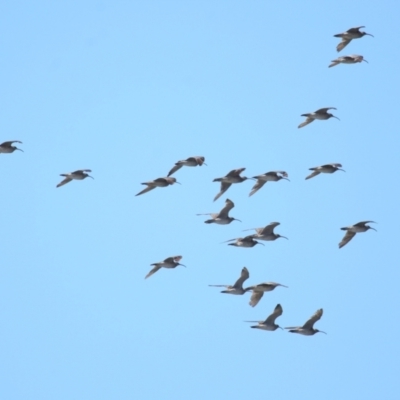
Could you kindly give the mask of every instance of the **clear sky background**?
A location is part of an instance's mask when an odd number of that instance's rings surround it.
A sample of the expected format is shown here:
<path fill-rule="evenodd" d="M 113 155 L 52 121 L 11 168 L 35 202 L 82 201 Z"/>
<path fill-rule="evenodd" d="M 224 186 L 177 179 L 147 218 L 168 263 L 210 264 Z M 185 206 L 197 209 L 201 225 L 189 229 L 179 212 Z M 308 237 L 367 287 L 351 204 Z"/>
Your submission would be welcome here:
<path fill-rule="evenodd" d="M 252 397 L 288 399 L 398 399 L 399 345 L 399 168 L 399 4 L 395 1 L 201 1 L 4 1 L 0 7 L 0 50 L 1 56 L 0 141 L 21 140 L 24 153 L 0 154 L 1 187 L 0 384 L 3 399 L 242 399 Z M 217 202 L 212 201 L 220 186 L 211 180 L 243 166 L 248 177 L 274 170 L 287 170 L 291 182 L 269 183 L 249 199 L 252 180 L 232 186 Z M 255 308 L 248 306 L 249 296 L 222 295 L 208 284 L 233 284 L 244 265 L 250 270 L 249 285 L 271 280 L 290 286 L 267 293 Z M 301 325 L 320 307 L 325 313 L 315 327 L 329 333 L 306 337 L 282 331 L 266 332 L 251 329 L 243 320 L 263 320 L 279 302 L 284 314 L 276 321 L 282 326 Z M 243 235 L 242 230 L 266 225 L 274 220 L 281 223 L 276 232 L 289 237 L 249 249 L 234 248 L 220 242 Z M 135 197 L 145 181 L 165 176 L 176 161 L 197 155 L 205 156 L 208 166 L 182 169 L 175 174 L 180 184 Z M 196 213 L 218 212 L 227 197 L 236 203 L 231 215 L 243 221 L 224 226 L 206 225 Z M 377 232 L 360 233 L 340 251 L 337 246 L 344 233 L 339 228 L 365 220 L 375 220 Z M 334 35 L 361 24 L 375 36 L 354 40 L 338 55 Z M 299 130 L 300 114 L 331 106 L 339 120 L 317 121 Z M 180 253 L 187 268 L 163 269 L 145 281 L 150 264 Z M 90 167 L 95 180 L 74 181 L 56 190 L 59 174 Z M 331 162 L 340 162 L 346 171 L 305 180 L 309 168 Z M 347 54 L 361 54 L 370 62 L 327 68 L 332 59 Z"/>

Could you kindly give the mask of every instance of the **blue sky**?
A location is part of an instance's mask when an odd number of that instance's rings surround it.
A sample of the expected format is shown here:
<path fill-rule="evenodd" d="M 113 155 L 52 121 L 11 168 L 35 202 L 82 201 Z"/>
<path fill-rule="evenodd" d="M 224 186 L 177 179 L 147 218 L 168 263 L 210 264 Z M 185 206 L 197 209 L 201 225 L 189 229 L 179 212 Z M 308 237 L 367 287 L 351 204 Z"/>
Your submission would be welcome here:
<path fill-rule="evenodd" d="M 1 353 L 0 382 L 3 399 L 242 399 L 260 394 L 277 398 L 338 399 L 398 399 L 399 321 L 398 215 L 399 191 L 395 175 L 399 167 L 398 98 L 400 90 L 398 70 L 400 64 L 397 2 L 330 2 L 193 1 L 3 2 L 0 9 L 1 95 L 0 141 L 21 140 L 24 153 L 0 154 L 2 183 L 0 241 L 2 245 L 0 292 L 1 315 L 0 346 Z M 316 326 L 329 334 L 305 337 L 284 331 L 266 332 L 251 329 L 243 320 L 263 320 L 279 302 L 284 312 L 277 322 L 283 326 L 302 325 L 319 307 L 325 311 Z M 212 201 L 220 186 L 212 180 L 242 166 L 249 177 L 273 170 L 288 171 L 290 182 L 269 183 L 249 199 L 252 180 L 232 186 L 216 203 Z M 233 284 L 244 265 L 250 270 L 249 285 L 272 280 L 289 286 L 266 294 L 255 308 L 248 306 L 249 296 L 226 296 L 208 284 Z M 273 221 L 282 223 L 275 231 L 289 237 L 246 250 L 220 243 L 243 234 L 241 230 L 265 225 Z M 174 176 L 182 183 L 135 197 L 144 182 L 166 175 L 176 161 L 197 155 L 205 156 L 207 166 L 180 169 Z M 196 213 L 219 212 L 227 197 L 236 203 L 231 215 L 243 221 L 224 226 L 208 225 Z M 362 24 L 375 36 L 354 40 L 338 55 L 333 35 Z M 374 220 L 377 231 L 358 234 L 346 247 L 337 249 L 343 233 L 339 228 L 364 220 Z M 145 281 L 150 264 L 179 253 L 187 269 L 161 270 Z M 317 121 L 299 130 L 304 113 L 331 106 L 340 120 Z M 61 174 L 82 168 L 91 168 L 94 180 L 75 181 L 56 190 Z M 340 162 L 346 171 L 307 180 L 308 168 L 332 162 Z M 327 68 L 332 59 L 347 54 L 361 54 L 370 62 Z"/>

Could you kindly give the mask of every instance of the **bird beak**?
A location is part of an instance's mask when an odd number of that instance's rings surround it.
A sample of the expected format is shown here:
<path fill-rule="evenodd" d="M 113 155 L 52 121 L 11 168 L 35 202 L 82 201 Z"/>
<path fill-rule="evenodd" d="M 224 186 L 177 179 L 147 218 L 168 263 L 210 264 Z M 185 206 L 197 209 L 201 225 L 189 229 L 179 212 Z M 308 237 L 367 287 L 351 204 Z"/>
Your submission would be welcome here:
<path fill-rule="evenodd" d="M 321 333 L 328 334 L 326 332 L 319 330 L 317 331 Z"/>
<path fill-rule="evenodd" d="M 280 328 L 282 331 L 283 329 L 283 328 L 279 326 L 277 327 Z"/>
<path fill-rule="evenodd" d="M 280 284 L 278 286 L 284 287 L 287 288 L 289 287 L 284 285 Z"/>
<path fill-rule="evenodd" d="M 207 167 L 207 165 L 204 161 L 202 165 L 206 165 Z"/>
<path fill-rule="evenodd" d="M 241 222 L 243 221 L 240 220 L 235 218 L 232 220 L 235 220 Z"/>
<path fill-rule="evenodd" d="M 281 179 L 284 179 L 290 181 L 288 178 L 281 177 L 283 178 Z"/>
<path fill-rule="evenodd" d="M 283 238 L 284 238 L 288 240 L 288 238 L 284 236 L 281 235 L 278 237 Z"/>
<path fill-rule="evenodd" d="M 368 63 L 369 62 L 365 59 L 361 60 L 364 61 Z"/>
<path fill-rule="evenodd" d="M 88 177 L 92 178 L 93 180 L 94 178 L 92 176 L 88 175 Z"/>
<path fill-rule="evenodd" d="M 377 231 L 375 228 L 371 227 L 369 228 L 372 229 L 375 231 Z"/>
<path fill-rule="evenodd" d="M 23 150 L 18 148 L 15 149 L 18 150 L 22 152 L 23 152 Z"/>
<path fill-rule="evenodd" d="M 186 268 L 186 266 L 182 264 L 179 263 L 178 265 L 182 266 Z"/>
<path fill-rule="evenodd" d="M 256 243 L 264 246 L 264 244 L 260 242 L 258 242 Z"/>
<path fill-rule="evenodd" d="M 180 182 L 176 181 L 174 182 L 180 184 L 182 184 Z"/>
<path fill-rule="evenodd" d="M 337 169 L 340 170 L 344 172 L 347 172 L 343 169 L 339 168 Z"/>
<path fill-rule="evenodd" d="M 367 35 L 374 37 L 372 34 L 366 33 L 364 34 Z"/>
<path fill-rule="evenodd" d="M 333 115 L 331 116 L 335 118 L 339 120 L 341 120 L 339 118 Z"/>

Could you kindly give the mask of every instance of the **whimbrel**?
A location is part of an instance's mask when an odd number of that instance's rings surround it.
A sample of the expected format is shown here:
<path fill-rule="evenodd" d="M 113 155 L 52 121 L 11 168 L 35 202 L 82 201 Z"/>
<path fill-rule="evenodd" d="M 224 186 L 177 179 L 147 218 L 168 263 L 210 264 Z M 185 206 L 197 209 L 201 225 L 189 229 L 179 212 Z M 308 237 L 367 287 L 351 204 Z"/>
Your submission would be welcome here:
<path fill-rule="evenodd" d="M 183 166 L 190 166 L 188 167 L 207 165 L 204 161 L 205 161 L 205 157 L 201 156 L 193 156 L 195 157 L 190 157 L 185 160 L 181 160 L 175 163 L 175 165 L 169 172 L 167 176 L 169 177 L 171 175 L 181 168 Z"/>
<path fill-rule="evenodd" d="M 241 295 L 245 293 L 245 291 L 243 288 L 243 283 L 250 277 L 248 269 L 245 266 L 241 271 L 241 275 L 239 279 L 233 284 L 235 285 L 210 285 L 208 286 L 215 287 L 224 287 L 227 289 L 222 291 L 220 293 L 224 293 L 236 295 Z"/>
<path fill-rule="evenodd" d="M 234 220 L 241 222 L 241 221 L 235 218 L 229 216 L 229 211 L 234 207 L 234 203 L 230 200 L 228 198 L 225 203 L 225 205 L 219 213 L 214 213 L 196 214 L 199 215 L 209 215 L 213 218 L 205 221 L 206 224 L 214 223 L 222 225 L 225 225 L 230 223 Z"/>
<path fill-rule="evenodd" d="M 341 228 L 341 230 L 345 230 L 347 231 L 341 242 L 339 244 L 339 248 L 341 248 L 347 244 L 356 234 L 356 233 L 365 232 L 370 229 L 372 229 L 376 231 L 376 229 L 370 226 L 366 225 L 368 223 L 377 223 L 373 221 L 363 221 L 350 226 Z"/>
<path fill-rule="evenodd" d="M 179 263 L 179 262 L 182 258 L 182 256 L 178 255 L 180 256 L 174 256 L 166 258 L 164 261 L 156 263 L 150 265 L 155 267 L 145 276 L 145 280 L 146 279 L 163 267 L 165 268 L 169 268 L 170 269 L 175 268 L 180 265 L 186 267 L 185 265 Z"/>
<path fill-rule="evenodd" d="M 373 38 L 373 35 L 365 32 L 360 31 L 360 29 L 366 27 L 364 26 L 360 26 L 358 27 L 350 28 L 345 32 L 338 34 L 334 35 L 334 37 L 337 37 L 342 39 L 340 43 L 338 44 L 336 48 L 338 52 L 339 52 L 351 42 L 351 40 L 360 38 L 366 35 L 372 36 Z"/>
<path fill-rule="evenodd" d="M 326 120 L 332 117 L 333 117 L 339 120 L 339 118 L 330 113 L 326 112 L 331 109 L 337 110 L 333 107 L 328 107 L 326 108 L 322 108 L 312 113 L 308 113 L 300 115 L 307 117 L 305 121 L 298 126 L 298 128 L 301 128 L 309 124 L 315 120 Z"/>
<path fill-rule="evenodd" d="M 351 64 L 360 63 L 363 61 L 367 62 L 368 64 L 368 61 L 364 59 L 364 57 L 360 55 L 350 55 L 348 56 L 343 56 L 339 57 L 334 60 L 332 60 L 331 65 L 330 63 L 329 68 L 333 67 L 339 64 Z"/>
<path fill-rule="evenodd" d="M 0 153 L 12 153 L 16 150 L 18 150 L 23 152 L 23 150 L 18 148 L 17 147 L 12 145 L 14 143 L 18 143 L 22 144 L 22 142 L 17 140 L 13 140 L 15 141 L 7 141 L 0 144 Z"/>
<path fill-rule="evenodd" d="M 82 180 L 88 177 L 95 179 L 86 172 L 91 172 L 91 170 L 89 169 L 81 169 L 83 170 L 79 170 L 66 174 L 61 174 L 59 175 L 65 177 L 65 179 L 63 180 L 56 186 L 57 188 L 68 183 L 73 180 Z"/>
<path fill-rule="evenodd" d="M 231 171 L 224 177 L 220 178 L 216 178 L 212 181 L 215 182 L 221 182 L 221 185 L 220 192 L 215 196 L 214 201 L 216 201 L 222 194 L 226 192 L 233 183 L 240 183 L 248 179 L 247 177 L 243 177 L 239 175 L 247 168 L 240 168 Z"/>
<path fill-rule="evenodd" d="M 258 323 L 258 325 L 251 326 L 251 328 L 259 329 L 264 330 L 270 331 L 274 331 L 278 328 L 283 329 L 279 325 L 275 324 L 275 322 L 276 318 L 282 315 L 283 311 L 282 306 L 278 303 L 272 314 L 267 317 L 265 321 L 246 321 L 244 322 Z"/>
<path fill-rule="evenodd" d="M 141 183 L 143 185 L 147 185 L 147 188 L 146 188 L 134 196 L 138 196 L 140 195 L 148 192 L 156 188 L 157 187 L 166 187 L 175 183 L 181 184 L 173 177 L 164 177 L 162 178 L 158 178 L 152 181 Z"/>
<path fill-rule="evenodd" d="M 278 222 L 273 222 L 262 228 L 252 228 L 255 229 L 257 233 L 251 236 L 254 238 L 260 240 L 269 241 L 273 241 L 279 238 L 283 238 L 288 239 L 287 237 L 277 234 L 274 233 L 274 228 L 281 224 Z M 251 229 L 247 229 L 244 231 L 253 230 Z"/>
<path fill-rule="evenodd" d="M 256 183 L 253 187 L 249 195 L 250 196 L 251 196 L 267 183 L 268 181 L 275 182 L 284 179 L 289 181 L 287 172 L 283 171 L 269 171 L 271 172 L 264 173 L 264 174 L 253 177 L 253 179 L 257 179 Z"/>
<path fill-rule="evenodd" d="M 287 286 L 277 283 L 273 282 L 266 282 L 256 285 L 255 285 L 245 288 L 245 291 L 249 291 L 251 290 L 253 291 L 249 304 L 253 307 L 255 307 L 264 295 L 264 292 L 268 292 L 273 290 L 277 287 L 279 286 L 283 287 L 288 288 Z"/>
<path fill-rule="evenodd" d="M 284 329 L 289 329 L 289 332 L 294 333 L 296 333 L 304 335 L 309 336 L 313 335 L 318 332 L 325 333 L 326 335 L 326 332 L 318 330 L 313 328 L 314 323 L 320 319 L 323 313 L 323 309 L 318 309 L 315 313 L 303 326 L 293 327 L 287 327 Z"/>
<path fill-rule="evenodd" d="M 233 241 L 235 242 L 227 244 L 233 246 L 238 247 L 249 248 L 253 247 L 258 244 L 264 245 L 262 244 L 264 243 L 256 242 L 258 241 L 254 240 L 253 235 L 250 235 L 243 238 L 230 239 L 222 243 L 232 242 Z"/>
<path fill-rule="evenodd" d="M 341 169 L 342 165 L 339 163 L 331 163 L 333 164 L 328 164 L 316 167 L 310 168 L 308 169 L 312 171 L 314 171 L 304 179 L 306 179 L 306 180 L 314 177 L 320 174 L 321 173 L 328 173 L 330 174 L 335 172 L 338 170 L 344 171 L 345 173 L 345 170 Z"/>

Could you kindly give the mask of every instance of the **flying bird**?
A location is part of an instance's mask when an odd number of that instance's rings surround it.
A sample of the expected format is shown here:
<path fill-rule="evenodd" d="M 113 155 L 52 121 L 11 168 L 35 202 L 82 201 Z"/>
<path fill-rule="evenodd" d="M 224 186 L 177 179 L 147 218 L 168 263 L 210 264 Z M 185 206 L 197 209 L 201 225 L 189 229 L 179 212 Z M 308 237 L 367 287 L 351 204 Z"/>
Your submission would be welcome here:
<path fill-rule="evenodd" d="M 321 173 L 328 173 L 330 174 L 335 172 L 339 170 L 345 172 L 345 170 L 341 169 L 342 165 L 338 163 L 331 163 L 333 164 L 328 164 L 316 167 L 310 168 L 308 169 L 312 171 L 314 171 L 304 179 L 310 179 L 320 174 Z"/>
<path fill-rule="evenodd" d="M 152 181 L 142 183 L 142 185 L 147 185 L 147 188 L 146 188 L 134 196 L 138 196 L 140 195 L 148 192 L 156 188 L 157 187 L 166 187 L 175 183 L 181 184 L 173 177 L 164 177 L 162 178 L 158 178 Z"/>
<path fill-rule="evenodd" d="M 224 225 L 229 224 L 234 220 L 241 222 L 241 221 L 235 218 L 229 216 L 229 211 L 234 207 L 234 203 L 231 200 L 227 199 L 225 203 L 225 205 L 219 213 L 214 213 L 196 214 L 199 215 L 210 215 L 212 218 L 205 221 L 205 223 L 209 224 L 214 223 L 221 225 Z"/>
<path fill-rule="evenodd" d="M 206 159 L 202 156 L 196 156 L 194 157 L 190 157 L 185 160 L 181 160 L 175 163 L 175 165 L 169 172 L 167 176 L 169 177 L 169 176 L 173 174 L 177 171 L 183 166 L 194 167 L 194 166 L 198 166 L 207 165 L 204 161 Z"/>
<path fill-rule="evenodd" d="M 146 279 L 162 268 L 166 268 L 170 269 L 175 268 L 180 265 L 180 266 L 187 267 L 184 265 L 179 263 L 179 262 L 182 258 L 182 256 L 178 255 L 180 256 L 174 256 L 166 258 L 164 261 L 156 263 L 150 265 L 155 267 L 145 276 L 145 280 Z"/>
<path fill-rule="evenodd" d="M 351 41 L 351 40 L 361 38 L 366 35 L 372 36 L 373 38 L 373 35 L 362 31 L 360 31 L 360 29 L 366 27 L 364 26 L 360 26 L 358 27 L 350 28 L 345 32 L 338 34 L 334 35 L 334 37 L 337 37 L 342 39 L 340 43 L 338 44 L 336 48 L 338 52 L 339 52 L 348 45 Z"/>
<path fill-rule="evenodd" d="M 363 61 L 368 63 L 368 61 L 364 59 L 364 57 L 360 55 L 350 55 L 348 56 L 342 56 L 335 59 L 331 61 L 331 63 L 329 66 L 329 68 L 333 67 L 339 64 L 351 64 L 360 63 Z"/>
<path fill-rule="evenodd" d="M 240 183 L 248 179 L 247 177 L 243 177 L 239 175 L 247 168 L 240 168 L 231 171 L 224 177 L 220 178 L 216 178 L 212 181 L 215 182 L 221 182 L 220 192 L 215 196 L 214 201 L 215 201 L 225 193 L 230 187 L 233 183 Z"/>
<path fill-rule="evenodd" d="M 331 109 L 337 110 L 333 107 L 325 107 L 327 108 L 322 108 L 312 113 L 308 113 L 300 115 L 307 117 L 305 121 L 298 126 L 298 128 L 301 128 L 309 124 L 315 120 L 326 120 L 332 117 L 333 117 L 339 120 L 339 118 L 330 113 L 326 112 Z"/>
<path fill-rule="evenodd" d="M 318 330 L 313 328 L 314 323 L 318 321 L 322 316 L 323 312 L 323 309 L 318 309 L 313 315 L 303 326 L 293 327 L 288 327 L 284 328 L 287 329 L 292 333 L 296 333 L 308 336 L 314 335 L 314 334 L 319 332 L 327 334 L 326 333 L 326 332 Z"/>
<path fill-rule="evenodd" d="M 269 292 L 273 290 L 277 287 L 279 286 L 283 287 L 288 288 L 287 286 L 277 283 L 273 282 L 266 282 L 256 285 L 255 285 L 245 288 L 245 291 L 249 291 L 252 290 L 253 292 L 251 296 L 249 304 L 253 307 L 255 307 L 261 299 L 263 296 L 265 292 Z"/>
<path fill-rule="evenodd" d="M 227 289 L 220 292 L 222 293 L 237 295 L 241 295 L 245 293 L 245 291 L 243 288 L 243 283 L 250 277 L 248 269 L 245 267 L 241 270 L 241 274 L 239 278 L 234 284 L 235 285 L 210 285 L 208 286 L 215 287 L 224 287 Z"/>
<path fill-rule="evenodd" d="M 368 223 L 377 223 L 373 221 L 363 221 L 348 227 L 339 228 L 343 230 L 347 231 L 341 242 L 339 244 L 339 249 L 346 245 L 356 234 L 356 233 L 365 232 L 370 229 L 372 229 L 376 231 L 376 229 L 370 226 L 366 225 Z"/>
<path fill-rule="evenodd" d="M 283 238 L 288 239 L 287 237 L 277 234 L 274 233 L 274 228 L 281 224 L 278 222 L 273 222 L 262 228 L 259 228 L 247 229 L 244 231 L 254 230 L 252 229 L 256 230 L 256 234 L 250 235 L 254 238 L 260 240 L 269 241 L 273 241 L 279 238 Z"/>
<path fill-rule="evenodd" d="M 238 247 L 249 248 L 253 247 L 258 244 L 264 245 L 262 244 L 264 243 L 257 242 L 255 239 L 254 241 L 253 235 L 250 235 L 243 238 L 230 239 L 222 243 L 235 242 L 227 244 L 233 246 Z"/>
<path fill-rule="evenodd" d="M 57 188 L 66 184 L 72 181 L 73 180 L 82 180 L 88 177 L 95 179 L 86 172 L 91 172 L 91 170 L 89 169 L 81 169 L 83 170 L 78 170 L 70 173 L 64 174 L 60 174 L 60 176 L 66 177 L 56 186 Z"/>
<path fill-rule="evenodd" d="M 257 179 L 256 183 L 253 187 L 249 195 L 250 196 L 251 196 L 255 193 L 267 183 L 268 181 L 273 182 L 280 181 L 278 180 L 284 179 L 289 181 L 287 172 L 283 171 L 272 171 L 253 177 L 253 179 Z"/>
<path fill-rule="evenodd" d="M 23 153 L 23 150 L 18 148 L 15 146 L 13 146 L 13 143 L 18 143 L 22 144 L 22 142 L 17 140 L 13 140 L 15 141 L 7 141 L 0 144 L 0 154 L 3 153 L 12 153 L 16 150 L 22 151 Z"/>
<path fill-rule="evenodd" d="M 272 314 L 267 317 L 264 321 L 246 321 L 244 322 L 257 323 L 259 324 L 251 326 L 251 328 L 259 329 L 269 331 L 274 331 L 278 328 L 283 329 L 279 325 L 275 324 L 275 320 L 280 316 L 282 315 L 283 311 L 282 306 L 278 303 Z"/>

